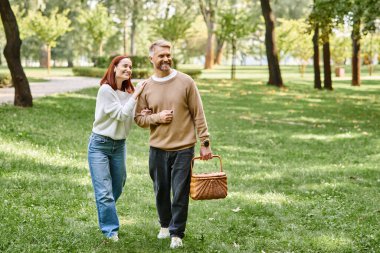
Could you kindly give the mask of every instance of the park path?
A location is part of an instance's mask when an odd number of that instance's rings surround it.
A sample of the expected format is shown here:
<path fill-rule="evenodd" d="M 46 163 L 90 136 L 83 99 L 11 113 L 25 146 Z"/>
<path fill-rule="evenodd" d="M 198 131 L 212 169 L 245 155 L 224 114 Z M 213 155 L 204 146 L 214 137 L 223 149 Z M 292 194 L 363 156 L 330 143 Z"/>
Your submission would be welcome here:
<path fill-rule="evenodd" d="M 80 90 L 85 88 L 94 87 L 98 87 L 100 79 L 99 78 L 83 77 L 52 77 L 46 82 L 30 83 L 30 86 L 33 99 L 50 95 Z M 13 103 L 14 99 L 14 88 L 0 88 L 0 104 L 9 103 Z"/>

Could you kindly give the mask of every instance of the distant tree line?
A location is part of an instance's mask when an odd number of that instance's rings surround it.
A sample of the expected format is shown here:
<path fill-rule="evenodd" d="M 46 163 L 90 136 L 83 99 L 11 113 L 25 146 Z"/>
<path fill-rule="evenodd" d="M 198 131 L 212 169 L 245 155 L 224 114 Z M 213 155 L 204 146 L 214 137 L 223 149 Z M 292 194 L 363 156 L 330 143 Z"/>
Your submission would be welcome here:
<path fill-rule="evenodd" d="M 362 62 L 371 65 L 379 51 L 379 17 L 380 1 L 374 0 L 251 0 L 122 0 L 61 1 L 55 0 L 15 0 L 9 1 L 1 0 L 2 6 L 1 14 L 4 31 L 0 33 L 0 49 L 4 50 L 8 66 L 13 69 L 17 61 L 23 61 L 24 65 L 38 61 L 40 66 L 50 69 L 51 61 L 55 64 L 64 62 L 70 67 L 80 64 L 81 59 L 90 59 L 95 65 L 108 59 L 110 55 L 121 54 L 147 56 L 147 47 L 151 41 L 160 38 L 168 39 L 173 43 L 175 58 L 183 64 L 196 57 L 204 59 L 204 68 L 208 69 L 229 59 L 231 66 L 231 78 L 235 79 L 235 72 L 238 55 L 243 56 L 250 55 L 261 61 L 265 51 L 269 74 L 268 84 L 282 87 L 284 83 L 281 75 L 280 62 L 289 57 L 298 61 L 302 75 L 308 62 L 313 59 L 315 88 L 332 90 L 331 61 L 337 67 L 344 65 L 351 58 L 352 74 L 352 85 L 360 85 L 360 67 Z M 338 31 L 349 31 L 352 36 L 338 36 Z M 323 87 L 320 66 L 321 58 L 323 63 Z M 10 35 L 8 30 L 16 27 L 17 31 Z M 18 80 L 24 80 L 20 76 L 16 81 L 12 74 L 15 87 Z M 16 53 L 19 45 L 22 53 Z M 6 7 L 10 2 L 12 9 Z"/>

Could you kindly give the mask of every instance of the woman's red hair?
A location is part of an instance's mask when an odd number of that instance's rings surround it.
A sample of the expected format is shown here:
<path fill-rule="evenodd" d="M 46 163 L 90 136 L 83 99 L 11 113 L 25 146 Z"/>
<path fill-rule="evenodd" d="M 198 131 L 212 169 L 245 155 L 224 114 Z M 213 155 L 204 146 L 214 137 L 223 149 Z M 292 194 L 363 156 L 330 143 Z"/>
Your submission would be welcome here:
<path fill-rule="evenodd" d="M 120 61 L 126 58 L 131 59 L 127 56 L 123 55 L 121 56 L 117 56 L 113 58 L 106 72 L 100 82 L 100 85 L 107 84 L 111 86 L 114 90 L 117 90 L 117 86 L 116 81 L 114 69 L 118 65 Z M 122 82 L 122 86 L 121 90 L 129 93 L 133 93 L 135 89 L 133 85 L 132 86 L 131 78 L 129 78 L 129 79 Z"/>

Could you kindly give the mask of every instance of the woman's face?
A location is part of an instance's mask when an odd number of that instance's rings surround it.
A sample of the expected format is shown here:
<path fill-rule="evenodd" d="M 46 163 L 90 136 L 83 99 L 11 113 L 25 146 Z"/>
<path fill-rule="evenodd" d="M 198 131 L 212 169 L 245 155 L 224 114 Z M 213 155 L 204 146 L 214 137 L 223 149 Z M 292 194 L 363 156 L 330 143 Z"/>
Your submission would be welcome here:
<path fill-rule="evenodd" d="M 121 60 L 115 68 L 115 78 L 123 81 L 131 78 L 132 70 L 132 63 L 130 59 L 129 58 L 125 58 Z"/>

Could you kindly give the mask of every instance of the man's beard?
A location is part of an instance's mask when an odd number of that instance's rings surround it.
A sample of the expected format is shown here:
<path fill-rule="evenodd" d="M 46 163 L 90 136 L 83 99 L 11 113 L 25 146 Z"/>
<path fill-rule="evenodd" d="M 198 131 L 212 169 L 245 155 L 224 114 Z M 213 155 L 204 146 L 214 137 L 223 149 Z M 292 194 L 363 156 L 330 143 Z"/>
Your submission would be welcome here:
<path fill-rule="evenodd" d="M 162 62 L 164 63 L 160 63 L 158 67 L 161 71 L 166 71 L 170 70 L 171 66 L 171 62 Z"/>

